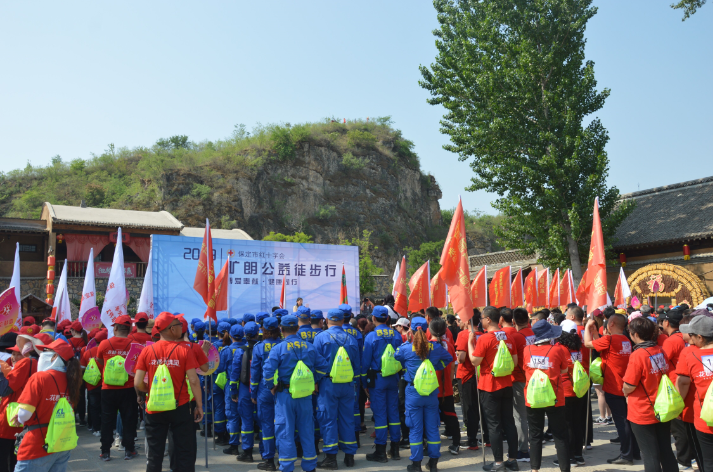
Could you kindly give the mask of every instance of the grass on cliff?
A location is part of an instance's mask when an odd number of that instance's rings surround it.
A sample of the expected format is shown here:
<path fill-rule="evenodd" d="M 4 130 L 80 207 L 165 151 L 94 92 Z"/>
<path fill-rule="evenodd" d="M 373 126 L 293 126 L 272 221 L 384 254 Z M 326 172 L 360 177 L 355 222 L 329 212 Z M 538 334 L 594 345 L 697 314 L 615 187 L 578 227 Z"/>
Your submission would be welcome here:
<path fill-rule="evenodd" d="M 369 121 L 358 119 L 342 123 L 339 119 L 327 118 L 320 122 L 292 125 L 288 123 L 263 125 L 259 124 L 249 131 L 244 125 L 236 125 L 232 135 L 223 140 L 194 143 L 186 136 L 180 135 L 158 140 L 152 147 L 116 148 L 113 143 L 99 155 L 92 154 L 89 159 L 63 160 L 58 154 L 48 166 L 32 166 L 29 162 L 25 168 L 0 174 L 0 215 L 8 217 L 39 218 L 43 202 L 48 201 L 55 204 L 78 205 L 82 199 L 91 207 L 155 210 L 162 209 L 162 178 L 168 170 L 184 170 L 207 176 L 214 174 L 238 176 L 249 175 L 270 161 L 288 161 L 294 158 L 300 145 L 308 143 L 327 147 L 343 155 L 348 153 L 346 169 L 363 164 L 358 156 L 378 152 L 393 159 L 394 164 L 419 169 L 419 158 L 413 151 L 414 143 L 404 138 L 400 130 L 394 128 L 390 117 L 381 117 Z M 214 190 L 198 182 L 190 193 L 198 198 Z"/>

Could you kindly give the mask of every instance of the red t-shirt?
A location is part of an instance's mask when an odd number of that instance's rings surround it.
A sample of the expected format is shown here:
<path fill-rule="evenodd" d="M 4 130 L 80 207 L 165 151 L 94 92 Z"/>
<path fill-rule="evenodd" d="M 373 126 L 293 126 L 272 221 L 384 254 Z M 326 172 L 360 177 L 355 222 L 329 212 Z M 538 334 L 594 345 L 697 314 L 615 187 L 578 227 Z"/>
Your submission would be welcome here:
<path fill-rule="evenodd" d="M 450 330 L 446 328 L 446 332 L 444 336 L 445 336 L 447 340 L 450 344 L 454 344 L 454 341 L 453 336 Z M 431 337 L 430 331 L 428 328 L 426 331 L 426 335 L 429 340 Z"/>
<path fill-rule="evenodd" d="M 480 376 L 478 388 L 483 391 L 492 392 L 508 387 L 512 387 L 512 379 L 510 375 L 499 377 L 492 376 L 492 369 L 494 361 L 500 341 L 504 341 L 511 355 L 517 355 L 515 347 L 504 331 L 493 331 L 480 336 L 476 343 L 474 350 L 474 356 L 483 358 L 480 367 Z"/>
<path fill-rule="evenodd" d="M 23 427 L 14 428 L 9 426 L 6 411 L 8 405 L 12 402 L 17 402 L 29 380 L 30 376 L 36 373 L 37 369 L 37 359 L 29 358 L 23 358 L 13 365 L 13 369 L 7 374 L 8 385 L 14 392 L 10 395 L 2 398 L 0 405 L 0 438 L 15 440 L 15 434 L 22 431 Z"/>
<path fill-rule="evenodd" d="M 690 423 L 694 423 L 694 412 L 695 408 L 694 403 L 696 400 L 696 390 L 695 385 L 691 384 L 688 391 L 687 395 L 684 399 L 685 406 L 682 413 L 681 417 L 684 422 Z M 697 347 L 693 345 L 689 345 L 680 353 L 679 360 L 676 364 L 671 364 L 675 366 L 676 373 L 676 377 L 678 377 L 678 366 L 680 366 L 684 358 L 688 355 L 688 351 L 693 351 L 700 358 Z M 671 371 L 668 375 L 672 375 Z"/>
<path fill-rule="evenodd" d="M 18 402 L 22 408 L 33 413 L 32 417 L 25 423 L 26 427 L 37 424 L 49 423 L 55 405 L 60 397 L 67 397 L 67 381 L 65 373 L 53 370 L 41 371 L 31 376 L 18 400 Z M 16 456 L 19 461 L 41 458 L 49 454 L 43 449 L 47 428 L 38 428 L 26 433 Z"/>
<path fill-rule="evenodd" d="M 569 349 L 562 345 L 558 344 L 557 346 L 563 347 L 566 353 L 567 365 L 568 372 L 562 375 L 563 379 L 564 393 L 565 397 L 577 397 L 573 390 L 573 370 L 575 361 L 578 361 L 584 365 L 583 360 L 583 350 L 574 351 Z"/>
<path fill-rule="evenodd" d="M 527 388 L 529 381 L 535 370 L 539 369 L 546 373 L 550 381 L 557 398 L 556 407 L 564 406 L 565 401 L 564 388 L 561 373 L 561 371 L 567 369 L 567 349 L 560 345 L 548 345 L 529 345 L 524 350 L 524 366 L 526 378 L 525 389 L 525 398 L 527 399 Z M 529 404 L 526 399 L 526 405 L 530 406 Z"/>
<path fill-rule="evenodd" d="M 462 351 L 466 353 L 466 358 L 464 362 L 458 364 L 456 375 L 456 377 L 464 383 L 471 379 L 475 373 L 475 369 L 469 357 L 469 348 L 468 343 L 470 334 L 469 330 L 462 330 L 458 335 L 455 347 L 457 351 Z"/>
<path fill-rule="evenodd" d="M 81 337 L 72 337 L 68 339 L 69 342 L 72 346 L 75 352 L 75 355 L 79 353 L 82 347 L 86 345 Z"/>
<path fill-rule="evenodd" d="M 439 390 L 438 397 L 449 396 L 453 396 L 453 382 L 452 384 L 453 374 L 452 370 L 454 365 L 454 361 L 451 361 L 442 371 L 436 371 L 439 383 Z M 453 344 L 446 341 L 447 349 L 452 358 L 456 359 L 455 349 Z"/>
<path fill-rule="evenodd" d="M 622 379 L 626 371 L 629 360 L 632 350 L 631 341 L 625 336 L 620 334 L 603 336 L 593 341 L 594 348 L 599 352 L 602 359 L 602 370 L 604 378 L 603 390 L 608 393 L 615 395 L 624 396 L 622 391 L 623 385 Z"/>
<path fill-rule="evenodd" d="M 684 341 L 681 332 L 677 332 L 667 337 L 662 346 L 662 348 L 672 366 L 676 366 L 678 364 L 680 355 L 683 350 L 686 346 L 686 342 Z M 672 382 L 675 384 L 677 376 L 675 369 L 671 369 L 669 376 Z"/>
<path fill-rule="evenodd" d="M 141 332 L 141 333 L 137 332 L 129 335 L 128 338 L 133 340 L 134 343 L 137 343 L 146 346 L 147 341 L 152 341 L 151 335 L 146 333 Z"/>
<path fill-rule="evenodd" d="M 209 361 L 201 346 L 202 341 L 197 343 L 182 341 L 178 342 L 185 347 L 189 348 L 193 353 L 195 357 L 199 367 L 203 365 L 208 363 Z"/>
<path fill-rule="evenodd" d="M 657 338 L 657 345 L 661 347 L 662 347 L 665 342 L 668 338 L 669 337 L 667 334 L 660 332 Z"/>
<path fill-rule="evenodd" d="M 166 341 L 160 341 L 144 349 L 139 356 L 136 366 L 136 371 L 140 370 L 148 372 L 149 383 L 148 387 L 150 392 L 150 383 L 154 376 L 156 370 L 160 364 L 165 364 L 170 372 L 178 407 L 189 402 L 189 395 L 188 390 L 190 386 L 186 378 L 186 371 L 199 368 L 194 354 L 181 343 L 170 342 Z M 146 413 L 152 413 L 147 407 Z"/>
<path fill-rule="evenodd" d="M 581 355 L 582 359 L 580 361 L 583 367 L 588 374 L 589 372 L 590 349 L 584 346 L 584 338 L 583 334 L 585 326 L 581 325 L 577 325 L 577 332 L 582 342 L 581 351 Z"/>
<path fill-rule="evenodd" d="M 519 330 L 518 333 L 519 333 L 525 337 L 526 341 L 526 345 L 529 345 L 534 344 L 535 340 L 535 335 L 532 329 L 528 326 Z"/>
<path fill-rule="evenodd" d="M 96 358 L 97 356 L 98 346 L 96 346 L 87 351 L 85 349 L 81 356 L 80 361 L 80 366 L 87 367 L 91 358 Z M 101 387 L 101 384 L 97 383 L 97 385 L 92 385 L 86 382 L 85 381 L 86 388 L 90 391 Z M 103 372 L 103 365 L 97 362 L 98 367 L 99 365 L 100 372 Z"/>
<path fill-rule="evenodd" d="M 664 352 L 660 346 L 637 349 L 630 355 L 628 365 L 623 380 L 627 384 L 636 388 L 628 397 L 627 419 L 633 423 L 642 425 L 659 423 L 655 416 L 653 405 L 655 402 L 660 381 L 663 375 L 668 373 L 671 368 Z"/>
<path fill-rule="evenodd" d="M 690 378 L 691 382 L 690 389 L 696 389 L 695 399 L 693 401 L 694 412 L 693 421 L 696 430 L 708 434 L 713 434 L 713 427 L 709 426 L 700 417 L 701 407 L 708 388 L 713 378 L 713 349 L 686 349 L 679 358 L 679 362 L 676 367 L 677 376 L 686 376 Z"/>
<path fill-rule="evenodd" d="M 502 329 L 515 346 L 518 357 L 518 362 L 511 376 L 513 382 L 525 382 L 525 374 L 523 368 L 523 351 L 527 343 L 526 337 L 522 333 L 518 332 L 516 328 L 512 327 L 504 327 Z"/>
<path fill-rule="evenodd" d="M 128 337 L 124 338 L 115 336 L 110 339 L 105 340 L 100 343 L 97 353 L 97 362 L 100 363 L 102 372 L 103 372 L 107 361 L 116 355 L 120 355 L 126 359 L 131 346 L 132 340 Z M 133 376 L 129 376 L 127 382 L 122 386 L 108 385 L 102 380 L 102 389 L 116 389 L 129 388 L 134 386 Z"/>

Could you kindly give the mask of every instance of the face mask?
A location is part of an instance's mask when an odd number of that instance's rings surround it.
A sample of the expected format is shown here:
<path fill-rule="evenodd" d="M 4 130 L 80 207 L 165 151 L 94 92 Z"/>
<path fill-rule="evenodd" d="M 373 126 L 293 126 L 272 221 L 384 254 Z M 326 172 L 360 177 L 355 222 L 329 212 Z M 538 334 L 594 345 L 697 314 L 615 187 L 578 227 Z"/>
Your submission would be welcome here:
<path fill-rule="evenodd" d="M 60 372 L 66 372 L 66 366 L 61 358 L 62 357 L 57 356 L 57 357 L 51 364 L 48 368 L 48 370 L 54 370 Z"/>
<path fill-rule="evenodd" d="M 53 352 L 42 352 L 39 357 L 37 371 L 46 371 L 52 364 L 52 360 L 51 360 L 55 353 Z"/>

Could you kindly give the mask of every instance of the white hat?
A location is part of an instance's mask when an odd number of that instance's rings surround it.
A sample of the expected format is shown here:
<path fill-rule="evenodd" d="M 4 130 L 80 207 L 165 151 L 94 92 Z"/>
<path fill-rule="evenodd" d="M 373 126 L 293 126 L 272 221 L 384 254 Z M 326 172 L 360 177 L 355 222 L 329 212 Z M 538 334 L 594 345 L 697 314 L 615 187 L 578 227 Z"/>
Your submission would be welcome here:
<path fill-rule="evenodd" d="M 573 329 L 576 333 L 577 329 L 577 326 L 574 321 L 570 320 L 565 320 L 561 322 L 560 327 L 561 327 L 563 332 L 565 332 L 570 333 Z"/>
<path fill-rule="evenodd" d="M 411 326 L 410 325 L 410 321 L 406 317 L 402 317 L 397 320 L 396 325 L 407 327 Z"/>

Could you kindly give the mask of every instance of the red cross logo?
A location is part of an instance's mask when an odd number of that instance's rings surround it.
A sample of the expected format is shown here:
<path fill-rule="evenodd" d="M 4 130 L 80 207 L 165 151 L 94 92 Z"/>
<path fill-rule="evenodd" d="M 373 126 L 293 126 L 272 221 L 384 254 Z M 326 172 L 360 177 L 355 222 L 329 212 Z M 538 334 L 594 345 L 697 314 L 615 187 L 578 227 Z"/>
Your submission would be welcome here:
<path fill-rule="evenodd" d="M 233 250 L 232 249 L 228 251 L 228 255 L 231 257 L 235 254 Z"/>

